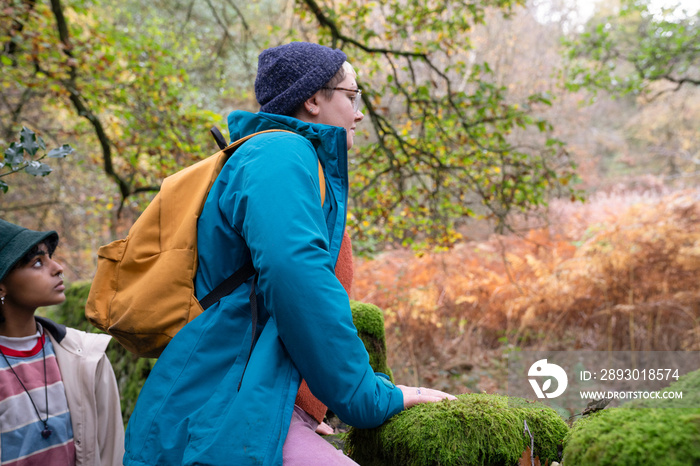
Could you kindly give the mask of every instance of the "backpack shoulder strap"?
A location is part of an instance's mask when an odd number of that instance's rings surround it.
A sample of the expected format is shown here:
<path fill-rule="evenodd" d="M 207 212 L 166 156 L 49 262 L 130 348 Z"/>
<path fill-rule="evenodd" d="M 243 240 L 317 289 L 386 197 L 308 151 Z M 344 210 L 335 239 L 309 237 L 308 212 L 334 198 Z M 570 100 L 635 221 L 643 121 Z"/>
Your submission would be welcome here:
<path fill-rule="evenodd" d="M 295 134 L 291 131 L 276 129 L 261 131 L 247 136 L 232 143 L 227 146 L 224 137 L 218 128 L 214 126 L 210 130 L 210 131 L 220 149 L 229 156 L 241 145 L 249 139 L 259 134 L 270 132 L 287 132 Z M 322 166 L 320 160 L 318 162 L 318 171 L 320 188 L 321 202 L 322 206 L 325 202 L 325 193 L 326 195 L 325 179 Z"/>
<path fill-rule="evenodd" d="M 223 281 L 204 297 L 199 302 L 203 310 L 205 310 L 226 296 L 230 294 L 241 285 L 249 278 L 255 274 L 255 270 L 252 261 L 248 261 L 241 267 Z"/>
<path fill-rule="evenodd" d="M 219 149 L 223 150 L 227 145 L 224 138 L 219 129 L 215 126 L 213 126 L 210 130 L 210 132 L 214 138 L 219 148 Z"/>
<path fill-rule="evenodd" d="M 326 195 L 325 188 L 325 179 L 322 166 L 319 160 L 318 163 L 318 171 L 320 187 L 321 203 L 322 207 L 325 202 L 325 193 Z"/>

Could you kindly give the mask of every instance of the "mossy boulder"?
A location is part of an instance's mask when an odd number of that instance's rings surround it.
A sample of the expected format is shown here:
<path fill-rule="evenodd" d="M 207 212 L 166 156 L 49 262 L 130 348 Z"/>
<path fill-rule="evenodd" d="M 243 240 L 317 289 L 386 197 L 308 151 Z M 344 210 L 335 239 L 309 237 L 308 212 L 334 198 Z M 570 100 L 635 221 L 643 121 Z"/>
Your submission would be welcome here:
<path fill-rule="evenodd" d="M 540 403 L 518 398 L 492 394 L 463 394 L 455 401 L 421 404 L 400 413 L 378 428 L 372 429 L 350 429 L 345 448 L 351 458 L 364 466 L 404 465 L 415 466 L 427 466 L 514 465 L 530 445 L 531 439 L 525 431 L 525 421 L 534 438 L 534 454 L 545 464 L 559 459 L 558 449 L 569 428 L 556 411 Z"/>
<path fill-rule="evenodd" d="M 575 423 L 566 438 L 562 466 L 572 466 L 593 464 L 602 466 L 609 465 L 635 465 L 662 464 L 666 466 L 695 465 L 700 464 L 700 370 L 685 375 L 662 391 L 683 391 L 683 400 L 661 399 L 632 401 L 617 408 L 606 409 L 581 419 Z"/>
<path fill-rule="evenodd" d="M 384 318 L 382 310 L 375 305 L 350 300 L 353 319 L 355 325 L 369 355 L 371 367 L 377 372 L 385 373 L 392 381 L 394 381 L 392 372 L 387 363 L 387 352 L 385 335 Z"/>

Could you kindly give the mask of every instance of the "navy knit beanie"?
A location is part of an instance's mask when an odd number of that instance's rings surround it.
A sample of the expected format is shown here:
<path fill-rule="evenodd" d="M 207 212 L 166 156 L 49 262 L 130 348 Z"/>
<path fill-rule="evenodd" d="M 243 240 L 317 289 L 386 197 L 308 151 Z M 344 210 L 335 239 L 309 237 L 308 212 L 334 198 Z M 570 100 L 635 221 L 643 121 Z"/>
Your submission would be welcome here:
<path fill-rule="evenodd" d="M 294 42 L 264 50 L 259 56 L 257 77 L 255 83 L 255 90 L 257 101 L 261 106 L 260 111 L 270 113 L 291 116 L 303 102 L 312 96 L 326 84 L 336 73 L 347 59 L 346 54 L 340 50 L 312 43 L 302 42 Z"/>

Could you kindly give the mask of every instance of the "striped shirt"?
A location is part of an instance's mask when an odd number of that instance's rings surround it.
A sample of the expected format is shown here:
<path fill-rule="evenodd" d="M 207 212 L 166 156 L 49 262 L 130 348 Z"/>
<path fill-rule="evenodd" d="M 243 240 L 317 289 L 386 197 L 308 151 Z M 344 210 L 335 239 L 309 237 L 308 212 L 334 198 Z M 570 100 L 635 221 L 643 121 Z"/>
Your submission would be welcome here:
<path fill-rule="evenodd" d="M 41 328 L 35 336 L 24 338 L 0 337 L 0 348 L 14 370 L 16 376 L 8 366 L 4 358 L 0 357 L 0 434 L 1 449 L 0 465 L 5 466 L 64 466 L 75 465 L 75 451 L 72 427 L 64 387 L 52 344 Z M 43 438 L 42 433 L 47 413 L 46 401 L 48 396 L 49 417 L 47 424 L 52 434 L 47 438 Z M 41 346 L 45 346 L 46 380 L 44 376 L 44 353 Z M 42 420 L 37 416 L 34 404 L 38 410 Z M 17 377 L 21 380 L 27 391 L 20 384 Z"/>

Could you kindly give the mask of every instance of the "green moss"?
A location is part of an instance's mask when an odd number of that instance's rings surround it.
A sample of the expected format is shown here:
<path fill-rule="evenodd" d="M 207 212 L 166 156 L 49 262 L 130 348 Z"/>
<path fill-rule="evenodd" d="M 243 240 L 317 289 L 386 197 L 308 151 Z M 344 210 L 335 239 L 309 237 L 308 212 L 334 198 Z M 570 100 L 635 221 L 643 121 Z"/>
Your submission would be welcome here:
<path fill-rule="evenodd" d="M 127 423 L 130 416 L 133 411 L 139 393 L 156 360 L 152 359 L 141 359 L 126 350 L 117 341 L 111 340 L 106 352 L 114 370 L 120 392 L 122 413 L 124 422 Z M 61 305 L 46 309 L 43 314 L 53 320 L 66 326 L 93 333 L 104 333 L 92 326 L 85 317 L 85 307 L 91 284 L 90 282 L 77 282 L 69 285 L 65 290 L 66 300 Z"/>
<path fill-rule="evenodd" d="M 387 363 L 387 354 L 385 334 L 384 319 L 381 309 L 373 304 L 363 303 L 350 300 L 353 319 L 355 325 L 369 355 L 371 367 L 377 372 L 383 373 L 387 375 L 394 381 L 392 372 Z"/>
<path fill-rule="evenodd" d="M 562 465 L 568 466 L 594 464 L 599 465 L 635 465 L 662 464 L 667 466 L 700 464 L 700 410 L 638 408 L 634 409 L 620 407 L 601 411 L 576 422 L 566 440 Z"/>
<path fill-rule="evenodd" d="M 569 428 L 554 410 L 540 403 L 500 395 L 478 394 L 458 395 L 458 400 L 417 405 L 395 416 L 382 426 L 375 429 L 351 429 L 348 436 L 346 449 L 353 459 L 364 466 L 397 465 L 425 466 L 432 465 L 450 466 L 455 465 L 514 465 L 530 443 L 530 437 L 524 431 L 524 420 L 534 437 L 535 453 L 544 464 L 545 459 L 550 462 L 558 459 L 557 449 Z"/>
<path fill-rule="evenodd" d="M 607 409 L 581 419 L 575 423 L 566 438 L 562 465 L 569 466 L 590 464 L 601 465 L 633 465 L 662 464 L 671 466 L 680 465 L 700 464 L 700 371 L 695 371 L 682 377 L 662 391 L 683 391 L 682 407 L 671 407 L 674 400 L 665 399 L 643 400 L 634 400 L 617 408 Z"/>

